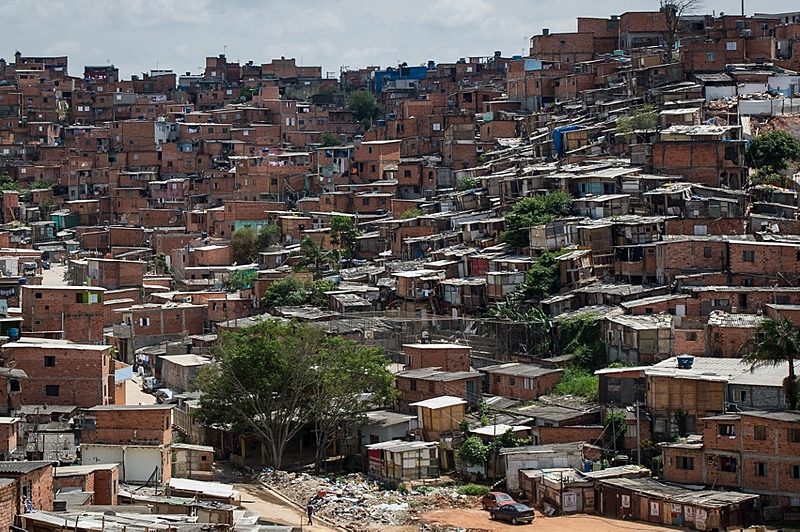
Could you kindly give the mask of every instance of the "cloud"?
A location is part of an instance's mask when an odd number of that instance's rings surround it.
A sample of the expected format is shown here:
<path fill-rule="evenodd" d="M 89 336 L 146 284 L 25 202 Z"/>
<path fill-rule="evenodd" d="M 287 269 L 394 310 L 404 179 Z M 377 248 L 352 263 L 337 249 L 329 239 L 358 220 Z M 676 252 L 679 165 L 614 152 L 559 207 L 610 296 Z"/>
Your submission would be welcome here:
<path fill-rule="evenodd" d="M 367 0 L 272 0 L 265 2 L 246 0 L 113 0 L 1 0 L 0 15 L 6 29 L 0 35 L 0 56 L 11 57 L 18 48 L 25 55 L 69 55 L 70 75 L 81 75 L 84 65 L 113 63 L 121 68 L 123 79 L 158 66 L 178 72 L 197 71 L 207 57 L 225 53 L 232 60 L 266 62 L 281 56 L 294 57 L 306 65 L 321 65 L 324 71 L 337 71 L 342 64 L 354 69 L 370 65 L 393 66 L 399 61 L 417 65 L 427 61 L 452 62 L 461 57 L 492 55 L 498 49 L 506 56 L 527 53 L 529 37 L 548 27 L 552 32 L 577 31 L 577 16 L 606 17 L 632 10 L 630 3 L 622 0 L 597 1 L 577 0 L 546 4 L 529 0 L 406 0 L 402 2 Z M 705 11 L 737 13 L 740 8 L 739 0 L 706 0 Z M 786 12 L 796 10 L 796 0 L 775 0 L 758 6 L 759 11 Z M 657 9 L 658 0 L 650 0 L 644 5 L 635 5 L 636 10 Z"/>

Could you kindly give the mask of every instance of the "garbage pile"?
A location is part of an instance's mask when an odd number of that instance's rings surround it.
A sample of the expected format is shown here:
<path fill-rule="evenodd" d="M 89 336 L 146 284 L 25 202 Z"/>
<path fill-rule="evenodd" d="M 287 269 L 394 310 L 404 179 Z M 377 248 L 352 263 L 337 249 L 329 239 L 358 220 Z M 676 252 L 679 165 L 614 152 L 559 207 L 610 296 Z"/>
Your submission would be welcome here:
<path fill-rule="evenodd" d="M 476 497 L 458 494 L 458 486 L 451 485 L 443 486 L 421 485 L 399 490 L 384 489 L 376 482 L 360 474 L 351 474 L 339 477 L 318 477 L 305 473 L 290 473 L 282 471 L 265 471 L 258 477 L 262 483 L 303 507 L 311 502 L 315 509 L 315 514 L 341 527 L 362 530 L 383 526 L 392 526 L 414 524 L 421 513 L 436 509 L 474 508 L 478 505 Z"/>

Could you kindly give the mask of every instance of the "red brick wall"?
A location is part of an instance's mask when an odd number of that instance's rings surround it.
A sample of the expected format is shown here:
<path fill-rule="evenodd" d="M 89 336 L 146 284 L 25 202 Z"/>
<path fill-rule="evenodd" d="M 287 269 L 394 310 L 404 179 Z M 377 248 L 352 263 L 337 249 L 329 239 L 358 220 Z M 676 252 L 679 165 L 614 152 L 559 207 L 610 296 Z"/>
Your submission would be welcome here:
<path fill-rule="evenodd" d="M 527 401 L 536 400 L 539 396 L 548 394 L 559 381 L 563 375 L 563 371 L 559 370 L 552 373 L 535 377 L 531 377 L 532 382 L 529 389 L 524 386 L 525 377 L 494 374 L 489 374 L 489 384 L 490 393 L 495 395 Z"/>
<path fill-rule="evenodd" d="M 46 332 L 61 331 L 63 326 L 67 340 L 80 343 L 100 343 L 103 339 L 103 303 L 76 303 L 76 294 L 90 292 L 92 288 L 84 287 L 77 287 L 73 290 L 59 289 L 48 289 L 47 287 L 23 286 L 21 293 L 22 316 L 24 320 L 24 329 L 33 332 L 48 331 Z M 37 298 L 36 293 L 42 293 L 41 297 Z"/>
<path fill-rule="evenodd" d="M 721 218 L 717 219 L 699 218 L 684 218 L 682 219 L 669 219 L 665 221 L 666 234 L 671 235 L 694 235 L 695 227 L 702 225 L 706 227 L 706 231 L 708 235 L 721 235 L 744 234 L 744 223 L 742 219 L 734 218 Z"/>
<path fill-rule="evenodd" d="M 709 356 L 715 357 L 734 358 L 738 358 L 742 356 L 738 349 L 755 333 L 755 328 L 729 327 L 709 326 Z"/>
<path fill-rule="evenodd" d="M 603 425 L 591 425 L 587 426 L 550 427 L 544 426 L 534 428 L 533 431 L 538 432 L 540 445 L 544 445 L 562 443 L 567 443 L 581 441 L 592 443 L 596 441 L 602 441 L 603 437 L 604 429 Z"/>
<path fill-rule="evenodd" d="M 19 429 L 19 425 L 18 421 L 13 423 L 6 423 L 0 424 L 0 452 L 9 452 L 15 449 L 18 445 L 17 436 Z"/>
<path fill-rule="evenodd" d="M 114 444 L 124 444 L 155 441 L 161 444 L 169 444 L 172 438 L 171 419 L 171 408 L 154 408 L 145 406 L 140 409 L 129 408 L 121 409 L 112 408 L 88 410 L 87 416 L 96 417 L 96 429 L 83 429 L 82 434 L 82 441 L 89 443 Z"/>
<path fill-rule="evenodd" d="M 31 483 L 31 502 L 36 510 L 53 511 L 53 479 L 52 466 L 48 465 L 20 477 L 19 478 L 20 485 L 28 481 Z M 22 507 L 20 499 L 20 509 Z M 19 494 L 21 498 L 21 489 Z"/>
<path fill-rule="evenodd" d="M 777 275 L 796 276 L 800 273 L 800 261 L 798 261 L 798 252 L 794 246 L 765 243 L 747 242 L 730 242 L 730 270 L 732 275 L 747 274 L 754 276 L 754 285 L 761 286 L 759 279 L 772 278 Z M 752 261 L 745 261 L 750 251 L 754 252 Z"/>
<path fill-rule="evenodd" d="M 705 326 L 698 328 L 675 328 L 673 334 L 673 354 L 687 354 L 699 356 L 705 356 L 707 353 L 707 335 Z"/>
<path fill-rule="evenodd" d="M 471 350 L 467 345 L 460 348 L 449 347 L 441 348 L 416 347 L 411 345 L 404 345 L 404 352 L 407 358 L 407 368 L 410 369 L 437 367 L 444 371 L 469 371 Z"/>
<path fill-rule="evenodd" d="M 17 503 L 18 499 L 16 482 L 11 482 L 1 488 L 0 489 L 0 529 L 5 531 L 10 530 L 10 525 L 13 525 L 17 514 L 19 513 Z"/>
<path fill-rule="evenodd" d="M 664 447 L 662 450 L 664 473 L 664 481 L 699 485 L 703 484 L 703 464 L 704 457 L 701 449 L 676 448 L 672 447 Z M 693 459 L 693 469 L 678 469 L 679 457 L 689 457 Z"/>
<path fill-rule="evenodd" d="M 2 349 L 4 358 L 26 372 L 27 377 L 22 384 L 21 400 L 23 404 L 40 404 L 75 405 L 82 407 L 91 407 L 108 403 L 109 397 L 107 378 L 110 372 L 110 346 L 100 349 L 61 348 L 52 344 L 46 348 L 41 345 L 6 344 Z M 49 384 L 58 386 L 58 395 L 46 395 L 46 388 Z M 45 356 L 55 357 L 54 366 L 45 366 Z"/>
<path fill-rule="evenodd" d="M 416 390 L 411 390 L 411 381 L 413 380 L 406 377 L 398 376 L 397 381 L 397 387 L 400 394 L 398 401 L 401 410 L 407 412 L 416 413 L 416 410 L 408 407 L 408 404 L 424 400 L 447 395 L 461 398 L 467 400 L 466 385 L 467 380 L 474 382 L 474 388 L 476 392 L 480 390 L 480 377 L 477 376 L 471 379 L 444 382 L 440 381 L 416 379 Z"/>
<path fill-rule="evenodd" d="M 97 470 L 93 473 L 94 489 L 94 504 L 99 505 L 118 505 L 119 468 L 115 467 L 112 469 L 103 469 Z"/>

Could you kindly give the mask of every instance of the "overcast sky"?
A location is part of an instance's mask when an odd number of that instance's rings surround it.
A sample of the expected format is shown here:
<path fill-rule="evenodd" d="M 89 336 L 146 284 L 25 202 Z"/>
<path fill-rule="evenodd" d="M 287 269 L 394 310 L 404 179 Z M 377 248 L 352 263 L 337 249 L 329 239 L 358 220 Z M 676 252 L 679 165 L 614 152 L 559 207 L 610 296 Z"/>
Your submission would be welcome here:
<path fill-rule="evenodd" d="M 604 17 L 629 11 L 658 9 L 658 0 L 642 2 L 571 0 L 541 2 L 534 0 L 117 0 L 0 0 L 0 56 L 11 62 L 17 49 L 27 56 L 69 55 L 69 74 L 81 76 L 84 65 L 116 65 L 123 79 L 154 69 L 170 69 L 178 73 L 202 71 L 205 57 L 225 53 L 230 61 L 265 63 L 282 56 L 297 58 L 298 64 L 322 66 L 324 75 L 346 65 L 353 69 L 370 65 L 395 66 L 402 61 L 415 66 L 428 61 L 453 62 L 462 57 L 492 55 L 497 49 L 507 56 L 527 53 L 529 38 L 547 27 L 553 32 L 576 31 L 576 16 Z M 785 12 L 799 9 L 797 0 L 756 1 L 748 0 L 747 12 Z M 741 1 L 715 0 L 705 1 L 702 12 L 741 14 Z"/>

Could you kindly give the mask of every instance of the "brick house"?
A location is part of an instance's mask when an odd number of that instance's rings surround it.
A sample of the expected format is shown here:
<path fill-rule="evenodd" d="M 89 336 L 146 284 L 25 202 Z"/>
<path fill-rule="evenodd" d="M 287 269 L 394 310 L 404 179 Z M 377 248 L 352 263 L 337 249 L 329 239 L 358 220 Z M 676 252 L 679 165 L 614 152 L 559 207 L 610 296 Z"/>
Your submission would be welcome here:
<path fill-rule="evenodd" d="M 702 426 L 700 420 L 706 416 L 722 414 L 729 407 L 758 410 L 768 409 L 773 410 L 785 408 L 785 399 L 782 384 L 786 371 L 785 366 L 755 368 L 752 372 L 749 366 L 734 358 L 718 358 L 696 357 L 678 367 L 678 357 L 673 357 L 643 369 L 646 380 L 646 404 L 652 419 L 653 433 L 670 435 L 676 432 L 675 412 L 684 412 L 687 432 L 694 432 Z M 796 363 L 796 368 L 800 369 L 800 363 Z"/>
<path fill-rule="evenodd" d="M 37 336 L 52 337 L 82 343 L 101 343 L 103 339 L 104 311 L 102 305 L 105 288 L 81 286 L 36 286 L 22 285 L 21 290 L 21 304 L 24 323 L 23 332 L 33 333 Z"/>
<path fill-rule="evenodd" d="M 150 304 L 134 305 L 127 308 L 114 310 L 118 317 L 113 328 L 114 342 L 123 361 L 130 361 L 134 351 L 139 348 L 156 344 L 163 341 L 176 340 L 187 335 L 203 333 L 207 318 L 207 306 L 187 303 L 167 303 L 163 304 Z"/>
<path fill-rule="evenodd" d="M 543 367 L 531 364 L 516 362 L 487 366 L 479 369 L 485 375 L 484 380 L 485 386 L 490 394 L 526 401 L 536 400 L 542 395 L 548 394 L 559 381 L 563 374 L 563 370 Z"/>
<path fill-rule="evenodd" d="M 471 405 L 475 402 L 480 392 L 482 375 L 478 372 L 466 371 L 450 372 L 442 371 L 438 368 L 422 368 L 400 372 L 396 375 L 397 381 L 397 388 L 400 394 L 397 400 L 398 410 L 405 413 L 414 413 L 414 409 L 409 404 L 444 395 L 456 397 L 465 400 Z"/>
<path fill-rule="evenodd" d="M 425 343 L 421 344 L 403 344 L 406 369 L 416 369 L 436 367 L 446 371 L 469 371 L 470 365 L 471 348 L 465 345 L 441 343 Z"/>
<path fill-rule="evenodd" d="M 112 290 L 129 287 L 138 287 L 142 285 L 147 263 L 143 261 L 138 261 L 111 259 L 87 258 L 88 273 L 87 278 L 92 280 L 92 285 L 102 286 L 107 289 Z"/>
<path fill-rule="evenodd" d="M 76 488 L 92 494 L 89 504 L 98 505 L 118 505 L 119 477 L 120 466 L 114 462 L 113 464 L 98 464 L 56 467 L 53 471 L 53 488 L 56 493 L 65 488 Z"/>
<path fill-rule="evenodd" d="M 26 513 L 26 503 L 35 510 L 44 511 L 53 511 L 53 480 L 52 463 L 44 461 L 5 461 L 0 463 L 0 479 L 12 479 L 15 484 L 15 501 L 13 511 L 17 514 Z"/>
<path fill-rule="evenodd" d="M 18 436 L 20 432 L 20 419 L 15 417 L 0 417 L 0 459 L 5 460 L 11 459 L 11 455 L 16 453 L 19 440 Z"/>
<path fill-rule="evenodd" d="M 665 481 L 701 485 L 714 485 L 758 494 L 765 498 L 764 505 L 791 507 L 800 506 L 800 417 L 800 413 L 791 411 L 753 411 L 707 417 L 702 420 L 702 439 L 698 436 L 692 437 L 685 443 L 668 443 L 662 445 Z"/>
<path fill-rule="evenodd" d="M 97 406 L 86 410 L 81 428 L 83 465 L 120 463 L 119 481 L 139 484 L 152 481 L 159 483 L 168 483 L 171 473 L 171 456 L 169 447 L 172 440 L 172 405 L 121 405 L 117 406 Z"/>
<path fill-rule="evenodd" d="M 0 367 L 0 397 L 0 414 L 7 415 L 13 410 L 18 410 L 21 405 L 21 398 L 22 382 L 27 376 L 24 371 L 14 368 L 4 367 Z"/>
<path fill-rule="evenodd" d="M 2 346 L 2 355 L 7 364 L 12 364 L 27 374 L 20 396 L 22 404 L 76 405 L 82 407 L 92 407 L 98 405 L 107 405 L 113 401 L 114 373 L 111 369 L 111 346 L 87 344 L 51 343 L 34 344 L 23 342 L 12 342 Z"/>
<path fill-rule="evenodd" d="M 653 168 L 654 173 L 675 174 L 682 175 L 689 181 L 713 187 L 728 187 L 732 189 L 740 189 L 745 181 L 744 141 L 740 138 L 741 132 L 738 126 L 702 126 L 673 126 L 660 132 L 659 138 L 653 144 L 652 152 Z"/>

